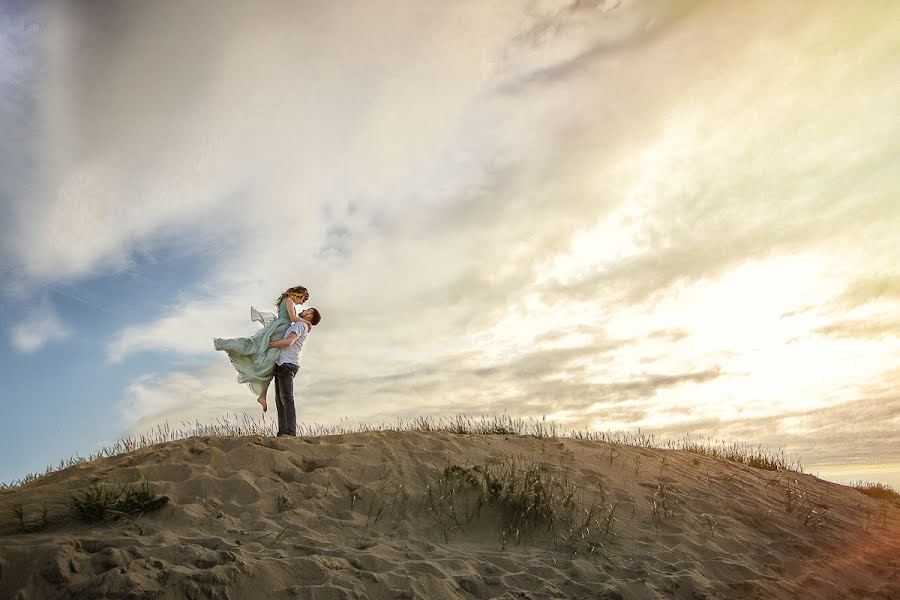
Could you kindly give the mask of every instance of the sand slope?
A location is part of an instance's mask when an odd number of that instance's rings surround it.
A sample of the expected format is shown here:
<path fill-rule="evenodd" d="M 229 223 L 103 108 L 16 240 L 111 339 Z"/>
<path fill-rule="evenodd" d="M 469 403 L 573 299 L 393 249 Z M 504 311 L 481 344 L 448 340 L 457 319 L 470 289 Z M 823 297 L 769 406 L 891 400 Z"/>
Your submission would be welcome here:
<path fill-rule="evenodd" d="M 418 432 L 374 432 L 310 438 L 191 438 L 64 470 L 0 494 L 2 533 L 0 537 L 0 598 L 342 598 L 634 598 L 900 598 L 900 508 L 870 498 L 850 488 L 794 473 L 765 471 L 685 452 L 643 449 L 576 440 Z M 501 509 L 486 507 L 470 525 L 445 537 L 426 497 L 448 465 L 495 465 L 507 456 L 567 477 L 587 502 L 602 489 L 607 508 L 616 506 L 609 531 L 582 532 L 595 546 L 534 535 L 527 544 L 500 543 Z M 65 515 L 65 498 L 95 476 L 118 482 L 145 479 L 171 502 L 162 509 L 139 517 L 88 525 Z M 23 534 L 10 508 L 22 505 L 27 520 L 36 520 L 43 501 L 48 507 L 49 527 Z"/>

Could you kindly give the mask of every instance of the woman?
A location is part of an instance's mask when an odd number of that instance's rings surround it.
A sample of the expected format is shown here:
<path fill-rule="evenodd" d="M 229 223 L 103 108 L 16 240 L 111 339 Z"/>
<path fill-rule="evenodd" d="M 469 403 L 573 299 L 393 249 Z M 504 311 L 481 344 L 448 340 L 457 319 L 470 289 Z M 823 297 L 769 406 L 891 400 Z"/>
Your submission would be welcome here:
<path fill-rule="evenodd" d="M 271 313 L 261 313 L 251 306 L 251 320 L 259 322 L 263 325 L 262 329 L 249 338 L 213 339 L 215 350 L 225 351 L 238 373 L 238 383 L 247 383 L 250 389 L 258 395 L 257 402 L 262 406 L 263 412 L 267 411 L 267 391 L 273 376 L 274 367 L 281 349 L 269 347 L 269 342 L 282 339 L 287 328 L 294 322 L 301 320 L 295 307 L 307 301 L 309 297 L 307 289 L 302 286 L 296 286 L 287 289 L 281 294 L 276 303 L 278 310 L 277 316 Z"/>

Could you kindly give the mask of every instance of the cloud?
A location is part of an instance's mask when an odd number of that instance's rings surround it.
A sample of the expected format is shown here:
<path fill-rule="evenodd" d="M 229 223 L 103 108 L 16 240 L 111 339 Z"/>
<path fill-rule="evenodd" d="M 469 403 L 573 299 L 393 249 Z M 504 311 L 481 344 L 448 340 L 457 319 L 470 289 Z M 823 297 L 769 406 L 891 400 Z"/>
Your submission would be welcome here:
<path fill-rule="evenodd" d="M 865 320 L 836 321 L 816 331 L 824 335 L 850 338 L 877 339 L 888 337 L 900 339 L 900 320 L 882 320 L 869 318 Z"/>
<path fill-rule="evenodd" d="M 829 408 L 812 411 L 789 411 L 775 418 L 746 420 L 704 429 L 693 428 L 693 432 L 753 442 L 764 438 L 772 448 L 782 447 L 802 457 L 808 465 L 860 465 L 900 461 L 900 429 L 897 424 L 900 413 L 900 396 L 888 395 L 864 397 Z M 858 442 L 865 439 L 864 446 Z"/>
<path fill-rule="evenodd" d="M 34 353 L 49 343 L 58 343 L 73 335 L 73 329 L 64 323 L 56 311 L 50 304 L 45 302 L 38 307 L 31 309 L 25 318 L 10 329 L 10 340 L 13 347 L 22 353 Z"/>
<path fill-rule="evenodd" d="M 676 297 L 689 289 L 716 314 L 716 322 L 742 337 L 719 337 L 723 344 L 753 343 L 753 331 L 734 329 L 761 306 L 752 294 L 756 288 L 773 297 L 755 317 L 771 331 L 801 296 L 815 302 L 832 296 L 860 266 L 860 256 L 838 252 L 862 239 L 890 240 L 887 224 L 898 218 L 882 163 L 895 142 L 883 119 L 892 98 L 881 75 L 860 81 L 857 93 L 822 94 L 849 75 L 846 61 L 817 57 L 818 26 L 791 21 L 800 31 L 773 31 L 769 13 L 751 8 L 738 20 L 707 4 L 682 14 L 656 17 L 651 4 L 633 8 L 641 18 L 567 12 L 540 15 L 521 29 L 494 29 L 486 49 L 503 58 L 469 82 L 450 112 L 437 111 L 400 68 L 364 122 L 375 128 L 353 134 L 355 166 L 341 185 L 354 196 L 303 220 L 296 250 L 267 237 L 248 243 L 238 259 L 222 262 L 212 284 L 224 307 L 219 321 L 226 330 L 225 304 L 236 314 L 244 313 L 252 295 L 273 292 L 257 282 L 306 282 L 329 324 L 317 336 L 335 369 L 392 373 L 413 356 L 442 357 L 451 349 L 515 359 L 529 337 L 518 335 L 546 312 L 564 315 L 553 334 L 603 336 L 605 326 L 631 313 L 653 315 L 656 329 L 684 330 L 680 351 L 699 364 L 673 366 L 661 358 L 649 364 L 663 372 L 700 372 L 747 348 L 700 348 L 681 321 L 690 306 Z M 205 299 L 181 306 L 182 320 L 140 325 L 137 349 L 157 346 L 171 352 L 205 348 L 212 325 L 199 325 Z M 563 281 L 554 272 L 554 261 L 570 252 L 573 235 L 596 228 L 579 269 Z M 427 118 L 448 124 L 442 137 L 419 138 L 407 127 L 425 114 L 412 109 L 410 122 L 399 119 L 400 109 L 411 109 L 407 94 L 430 107 Z M 512 91 L 502 83 L 574 61 L 590 71 Z M 652 19 L 660 37 L 596 53 L 606 36 L 623 36 L 642 19 Z M 815 323 L 795 321 L 798 336 L 820 331 L 837 317 L 821 314 Z M 648 345 L 617 367 L 636 370 L 636 364 L 666 350 Z M 885 245 L 872 266 L 891 272 L 897 251 Z M 854 51 L 865 66 L 876 58 L 882 37 Z M 311 254 L 319 260 L 283 265 L 279 256 Z M 400 149 L 408 144 L 430 151 L 416 160 Z M 443 54 L 425 45 L 423 64 Z M 386 150 L 389 158 L 370 163 L 366 155 Z M 228 285 L 252 284 L 230 298 Z M 412 165 L 406 178 L 396 178 L 398 165 Z M 846 114 L 860 114 L 853 128 L 846 127 Z M 790 278 L 776 275 L 783 268 L 793 269 Z M 864 104 L 884 108 L 859 113 Z M 715 33 L 700 35 L 714 21 Z M 702 327 L 699 311 L 690 322 Z M 528 46 L 537 35 L 539 52 Z M 863 28 L 864 18 L 848 13 Z M 624 119 L 625 110 L 641 118 Z"/>
<path fill-rule="evenodd" d="M 652 408 L 650 402 L 659 390 L 708 381 L 721 375 L 716 367 L 700 372 L 669 374 L 644 373 L 623 381 L 586 383 L 579 377 L 558 380 L 555 376 L 564 371 L 577 375 L 586 370 L 577 363 L 593 350 L 588 348 L 550 349 L 531 352 L 511 363 L 485 368 L 473 354 L 463 354 L 430 363 L 416 362 L 391 372 L 337 372 L 312 351 L 322 343 L 314 332 L 304 350 L 301 370 L 297 377 L 297 395 L 304 421 L 334 424 L 342 420 L 388 420 L 413 417 L 424 413 L 437 416 L 466 412 L 497 414 L 505 412 L 525 416 L 540 416 L 563 410 L 584 413 L 601 403 L 617 404 L 627 401 L 634 407 L 628 414 L 632 422 L 640 421 Z M 253 396 L 234 385 L 230 367 L 224 359 L 197 375 L 181 372 L 143 378 L 129 389 L 129 407 L 124 413 L 128 431 L 140 431 L 154 427 L 175 414 L 191 419 L 212 420 L 229 411 L 246 410 Z M 623 420 L 625 413 L 616 413 Z"/>
<path fill-rule="evenodd" d="M 127 400 L 119 408 L 119 418 L 120 430 L 132 435 L 141 435 L 154 430 L 157 426 L 177 428 L 183 423 L 192 422 L 200 416 L 202 423 L 209 423 L 228 414 L 250 414 L 256 418 L 258 407 L 249 391 L 236 384 L 233 377 L 225 379 L 226 371 L 223 364 L 193 373 L 175 373 L 144 374 L 127 388 Z"/>
<path fill-rule="evenodd" d="M 118 363 L 129 354 L 144 351 L 159 351 L 171 354 L 201 354 L 211 350 L 213 337 L 227 337 L 219 334 L 230 329 L 251 336 L 252 330 L 248 313 L 246 322 L 239 322 L 238 315 L 211 304 L 193 303 L 189 306 L 176 306 L 172 308 L 173 315 L 159 319 L 150 324 L 144 324 L 129 326 L 117 332 L 108 345 L 106 351 L 107 360 L 112 363 Z M 186 329 L 191 335 L 185 335 Z"/>

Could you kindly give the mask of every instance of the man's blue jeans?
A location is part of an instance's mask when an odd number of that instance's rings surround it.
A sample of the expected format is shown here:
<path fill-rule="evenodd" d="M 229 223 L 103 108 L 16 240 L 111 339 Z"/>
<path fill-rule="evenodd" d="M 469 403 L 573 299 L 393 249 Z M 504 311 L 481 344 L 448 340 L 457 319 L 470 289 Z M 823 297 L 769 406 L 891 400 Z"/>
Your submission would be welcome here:
<path fill-rule="evenodd" d="M 298 365 L 287 363 L 280 365 L 275 365 L 274 376 L 276 395 L 276 407 L 278 419 L 278 436 L 287 435 L 296 436 L 296 415 L 294 395 L 294 378 L 299 368 Z"/>

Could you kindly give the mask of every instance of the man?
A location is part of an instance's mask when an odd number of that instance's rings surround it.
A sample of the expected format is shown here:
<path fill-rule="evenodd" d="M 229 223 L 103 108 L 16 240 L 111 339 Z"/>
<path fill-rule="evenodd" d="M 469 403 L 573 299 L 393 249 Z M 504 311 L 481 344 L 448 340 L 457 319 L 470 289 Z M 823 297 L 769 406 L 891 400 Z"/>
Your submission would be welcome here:
<path fill-rule="evenodd" d="M 295 322 L 286 330 L 283 339 L 269 342 L 269 348 L 280 348 L 281 352 L 275 366 L 273 378 L 275 382 L 276 396 L 276 405 L 278 420 L 278 436 L 287 435 L 296 436 L 296 414 L 294 396 L 294 378 L 299 368 L 299 355 L 307 335 L 313 326 L 317 325 L 321 321 L 321 316 L 318 310 L 310 307 L 299 314 L 299 320 Z"/>

